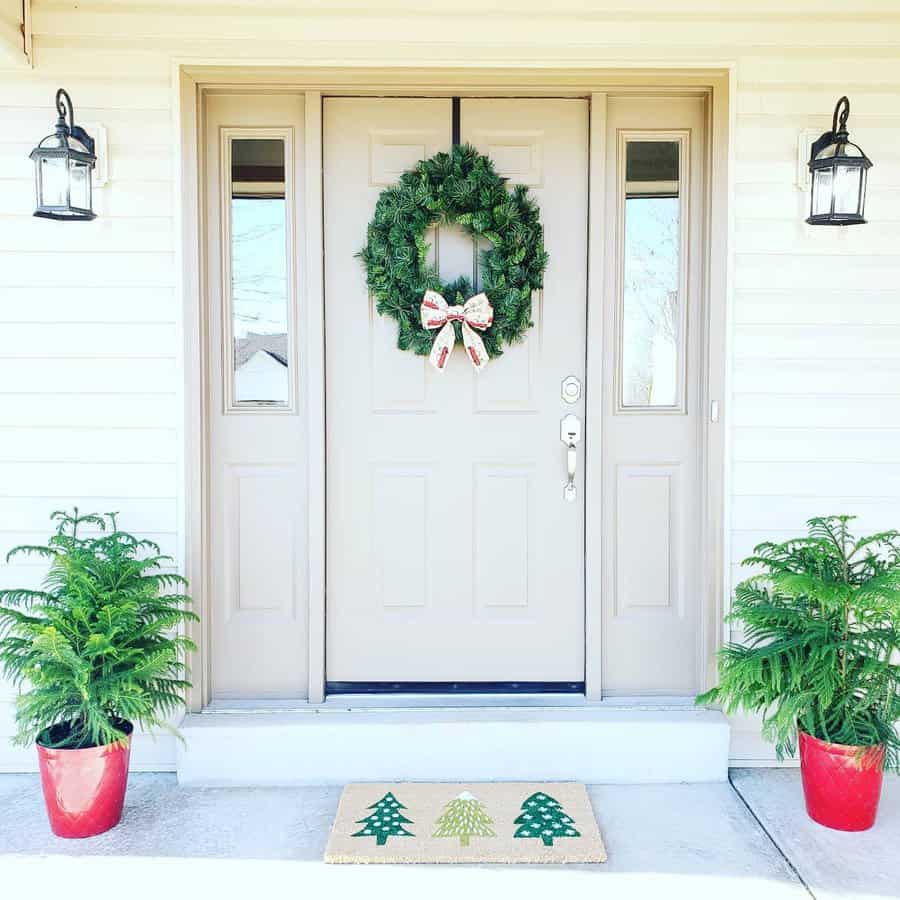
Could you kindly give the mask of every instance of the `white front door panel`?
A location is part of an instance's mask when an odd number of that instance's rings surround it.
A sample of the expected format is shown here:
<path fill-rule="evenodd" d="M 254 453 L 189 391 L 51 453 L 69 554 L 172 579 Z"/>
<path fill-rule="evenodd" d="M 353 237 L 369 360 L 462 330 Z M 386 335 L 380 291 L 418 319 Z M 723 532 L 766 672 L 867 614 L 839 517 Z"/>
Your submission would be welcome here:
<path fill-rule="evenodd" d="M 534 295 L 533 330 L 479 375 L 458 349 L 440 374 L 425 359 L 396 349 L 396 324 L 376 314 L 357 254 L 380 192 L 420 159 L 451 147 L 451 100 L 445 99 L 332 98 L 324 102 L 324 128 L 327 434 L 327 681 L 332 682 L 582 682 L 584 678 L 584 563 L 583 442 L 579 447 L 575 502 L 565 501 L 566 449 L 560 440 L 560 419 L 569 412 L 583 419 L 583 398 L 566 404 L 560 394 L 567 375 L 584 381 L 585 352 L 588 119 L 588 101 L 564 99 L 464 99 L 461 103 L 461 138 L 493 158 L 500 173 L 530 186 L 539 204 L 550 258 L 543 291 Z M 472 243 L 459 229 L 444 228 L 431 239 L 443 280 L 464 274 L 478 278 Z"/>

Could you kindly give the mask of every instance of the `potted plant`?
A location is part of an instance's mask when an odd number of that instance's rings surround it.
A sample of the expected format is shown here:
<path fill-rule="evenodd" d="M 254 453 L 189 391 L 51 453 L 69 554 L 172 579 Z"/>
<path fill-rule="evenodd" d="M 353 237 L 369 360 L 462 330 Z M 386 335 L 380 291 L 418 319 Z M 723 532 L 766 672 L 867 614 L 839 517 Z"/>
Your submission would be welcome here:
<path fill-rule="evenodd" d="M 135 725 L 172 730 L 164 718 L 183 705 L 183 692 L 188 686 L 184 655 L 195 646 L 176 629 L 195 617 L 186 607 L 185 578 L 160 569 L 170 561 L 153 541 L 141 540 L 119 529 L 115 514 L 80 516 L 76 510 L 52 514 L 58 529 L 45 545 L 16 547 L 6 556 L 37 555 L 51 563 L 42 590 L 0 589 L 0 669 L 21 689 L 16 705 L 17 744 L 36 742 L 45 801 L 52 831 L 60 837 L 88 837 L 110 829 L 120 821 L 127 782 L 131 737 Z"/>
<path fill-rule="evenodd" d="M 729 619 L 742 626 L 746 642 L 728 644 L 719 655 L 719 685 L 698 698 L 698 704 L 720 703 L 728 714 L 740 709 L 763 714 L 763 735 L 774 742 L 779 759 L 795 752 L 798 734 L 803 788 L 809 817 L 826 826 L 847 831 L 867 830 L 875 823 L 884 767 L 897 770 L 900 759 L 900 740 L 894 727 L 900 716 L 900 535 L 892 530 L 856 540 L 849 530 L 852 516 L 834 516 L 809 520 L 807 536 L 780 543 L 761 543 L 744 563 L 763 570 L 738 585 Z"/>

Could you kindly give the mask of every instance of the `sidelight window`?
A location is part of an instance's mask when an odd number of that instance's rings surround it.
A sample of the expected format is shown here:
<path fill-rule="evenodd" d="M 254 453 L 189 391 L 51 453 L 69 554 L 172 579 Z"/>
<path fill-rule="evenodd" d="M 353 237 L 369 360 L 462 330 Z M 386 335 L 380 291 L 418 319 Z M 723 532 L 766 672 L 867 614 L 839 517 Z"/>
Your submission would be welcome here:
<path fill-rule="evenodd" d="M 230 409 L 261 407 L 289 408 L 292 404 L 293 360 L 291 333 L 292 286 L 290 244 L 290 135 L 270 132 L 248 136 L 234 129 L 223 134 L 228 182 L 226 191 L 224 264 L 226 347 L 226 395 Z"/>
<path fill-rule="evenodd" d="M 619 200 L 620 246 L 618 374 L 618 406 L 620 410 L 656 409 L 683 412 L 685 387 L 685 306 L 686 296 L 684 251 L 687 135 L 628 133 L 620 135 L 620 191 Z"/>

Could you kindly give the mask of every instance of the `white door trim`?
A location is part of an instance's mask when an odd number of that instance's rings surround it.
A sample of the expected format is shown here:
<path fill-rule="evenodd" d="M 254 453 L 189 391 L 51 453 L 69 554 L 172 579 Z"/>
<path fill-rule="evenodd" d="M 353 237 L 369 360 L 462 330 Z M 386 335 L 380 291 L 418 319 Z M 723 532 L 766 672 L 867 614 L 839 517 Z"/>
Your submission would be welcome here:
<path fill-rule="evenodd" d="M 323 149 L 322 96 L 319 91 L 307 91 L 305 104 L 307 248 L 305 282 L 307 303 L 304 359 L 300 361 L 305 387 L 306 418 L 308 431 L 307 447 L 308 553 L 309 703 L 322 703 L 325 698 L 325 604 L 326 594 L 325 571 L 326 500 L 325 491 L 325 298 L 323 258 L 324 254 L 322 156 Z"/>
<path fill-rule="evenodd" d="M 298 401 L 308 427 L 306 468 L 308 493 L 309 703 L 324 701 L 325 557 L 324 301 L 321 156 L 322 152 L 322 96 L 326 93 L 487 96 L 591 96 L 588 282 L 588 358 L 599 350 L 599 316 L 591 313 L 602 302 L 604 147 L 606 97 L 611 93 L 706 93 L 709 122 L 706 176 L 704 288 L 704 409 L 718 403 L 717 421 L 706 415 L 703 435 L 705 500 L 703 517 L 704 581 L 701 639 L 704 684 L 714 677 L 715 654 L 724 636 L 726 520 L 726 475 L 727 353 L 732 290 L 732 157 L 734 65 L 687 64 L 681 69 L 606 70 L 600 69 L 419 70 L 385 73 L 384 69 L 325 67 L 314 69 L 275 69 L 261 60 L 232 67 L 200 60 L 173 61 L 174 114 L 180 137 L 181 164 L 176 174 L 179 279 L 182 297 L 183 441 L 179 543 L 200 624 L 189 629 L 199 648 L 188 703 L 197 712 L 209 702 L 209 467 L 206 339 L 205 234 L 202 160 L 204 93 L 251 86 L 262 91 L 304 91 L 306 98 L 306 270 L 300 281 L 306 309 L 301 311 L 301 387 Z M 586 646 L 586 682 L 586 698 L 600 700 L 600 567 L 599 514 L 586 521 Z M 587 507 L 600 510 L 599 454 L 586 447 Z M 599 403 L 587 408 L 587 433 L 596 449 L 602 440 Z M 601 367 L 587 365 L 587 397 L 602 397 Z"/>
<path fill-rule="evenodd" d="M 591 448 L 602 446 L 602 402 L 592 402 L 592 398 L 603 398 L 603 365 L 591 364 L 592 347 L 597 361 L 602 359 L 602 325 L 603 293 L 606 241 L 604 234 L 606 191 L 606 145 L 607 93 L 594 91 L 591 95 L 589 137 L 588 272 L 585 401 L 584 409 L 585 427 L 585 652 L 585 695 L 588 700 L 602 699 L 600 653 L 590 651 L 601 646 L 602 611 L 602 505 L 601 454 Z"/>

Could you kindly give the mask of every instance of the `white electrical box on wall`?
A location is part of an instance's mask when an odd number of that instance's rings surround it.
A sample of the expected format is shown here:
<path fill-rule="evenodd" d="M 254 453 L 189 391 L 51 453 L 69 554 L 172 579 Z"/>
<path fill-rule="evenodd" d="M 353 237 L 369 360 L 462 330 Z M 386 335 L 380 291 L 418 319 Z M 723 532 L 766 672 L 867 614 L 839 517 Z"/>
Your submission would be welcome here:
<path fill-rule="evenodd" d="M 798 136 L 797 165 L 796 186 L 801 190 L 806 191 L 810 190 L 810 178 L 809 163 L 812 144 L 821 136 L 821 129 L 813 128 L 807 128 L 800 131 Z"/>
<path fill-rule="evenodd" d="M 93 171 L 93 188 L 101 188 L 106 185 L 109 179 L 108 170 L 108 142 L 106 129 L 103 125 L 93 122 L 78 122 L 94 140 L 95 144 L 94 150 L 96 157 L 95 167 Z"/>

